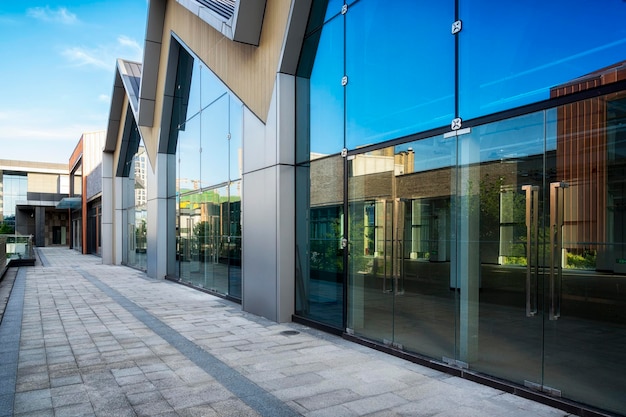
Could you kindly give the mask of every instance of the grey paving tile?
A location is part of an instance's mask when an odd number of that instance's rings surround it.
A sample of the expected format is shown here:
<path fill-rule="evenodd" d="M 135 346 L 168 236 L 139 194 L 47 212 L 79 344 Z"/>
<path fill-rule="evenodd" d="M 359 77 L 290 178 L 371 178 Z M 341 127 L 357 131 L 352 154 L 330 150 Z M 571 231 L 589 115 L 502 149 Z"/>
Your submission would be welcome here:
<path fill-rule="evenodd" d="M 370 396 L 353 401 L 345 403 L 344 406 L 360 415 L 363 415 L 399 406 L 407 403 L 407 400 L 392 393 L 387 393 L 375 396 Z"/>
<path fill-rule="evenodd" d="M 15 414 L 47 409 L 52 407 L 52 402 L 49 389 L 40 389 L 38 390 L 15 393 L 14 405 L 13 409 Z"/>
<path fill-rule="evenodd" d="M 249 406 L 237 399 L 231 399 L 222 401 L 211 404 L 211 407 L 217 412 L 220 417 L 258 417 L 262 416 L 258 412 L 254 410 Z"/>
<path fill-rule="evenodd" d="M 145 392 L 131 393 L 126 394 L 127 399 L 132 406 L 158 401 L 163 401 L 164 399 L 160 392 L 153 390 Z"/>
<path fill-rule="evenodd" d="M 334 406 L 322 409 L 317 410 L 310 413 L 306 414 L 306 417 L 356 417 L 360 415 L 352 410 L 342 405 L 337 405 L 339 406 Z"/>
<path fill-rule="evenodd" d="M 137 416 L 142 417 L 151 417 L 165 413 L 175 412 L 174 411 L 173 407 L 165 401 L 158 401 L 145 404 L 141 404 L 134 407 L 133 408 Z"/>
<path fill-rule="evenodd" d="M 41 410 L 23 413 L 15 414 L 11 415 L 14 417 L 54 417 L 54 413 L 53 409 L 43 409 L 45 410 Z M 0 415 L 2 415 L 1 412 Z"/>
<path fill-rule="evenodd" d="M 83 402 L 81 403 L 73 404 L 54 408 L 54 413 L 55 417 L 72 417 L 85 416 L 83 417 L 93 416 L 95 412 L 93 408 L 89 402 Z"/>

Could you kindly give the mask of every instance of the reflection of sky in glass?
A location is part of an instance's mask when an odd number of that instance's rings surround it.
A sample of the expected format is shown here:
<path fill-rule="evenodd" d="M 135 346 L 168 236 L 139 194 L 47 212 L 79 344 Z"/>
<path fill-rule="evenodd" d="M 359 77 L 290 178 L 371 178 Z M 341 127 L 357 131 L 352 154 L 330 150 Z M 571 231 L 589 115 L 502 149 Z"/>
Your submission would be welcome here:
<path fill-rule="evenodd" d="M 464 159 L 464 163 L 480 163 L 524 158 L 544 154 L 544 139 L 546 131 L 546 125 L 544 125 L 544 111 L 531 114 L 484 125 L 473 128 L 470 134 L 459 136 L 459 141 L 479 141 L 480 147 L 480 160 L 475 160 L 474 155 L 468 155 L 469 159 Z"/>
<path fill-rule="evenodd" d="M 454 1 L 434 2 L 419 0 L 408 2 L 391 2 L 383 0 L 346 1 L 350 6 L 346 15 L 336 15 L 343 2 L 330 0 L 325 19 L 333 18 L 325 24 L 318 45 L 313 34 L 305 43 L 305 49 L 317 50 L 310 83 L 310 153 L 316 155 L 334 154 L 341 150 L 344 128 L 346 132 L 345 146 L 349 149 L 400 137 L 432 128 L 448 125 L 454 116 L 454 67 L 459 66 L 459 116 L 465 120 L 549 98 L 551 88 L 626 59 L 626 26 L 621 22 L 626 15 L 626 1 L 608 0 L 595 2 L 545 1 L 504 2 L 492 0 L 462 0 L 458 2 L 463 28 L 459 35 L 459 59 L 455 64 L 454 39 L 450 32 L 454 14 Z M 344 75 L 349 76 L 345 90 L 339 82 Z M 344 120 L 344 90 L 346 103 Z"/>
<path fill-rule="evenodd" d="M 325 25 L 321 36 L 315 62 L 310 79 L 310 146 L 311 152 L 325 154 L 337 153 L 344 147 L 343 131 L 344 121 L 343 88 L 340 83 L 343 76 L 343 18 L 339 17 L 334 19 Z"/>
<path fill-rule="evenodd" d="M 241 179 L 243 170 L 242 161 L 243 109 L 243 105 L 231 97 L 230 100 L 230 132 L 231 136 L 229 144 L 229 179 L 231 180 Z"/>
<path fill-rule="evenodd" d="M 394 153 L 399 154 L 400 152 L 412 150 L 415 155 L 415 165 L 414 172 L 420 172 L 454 166 L 456 163 L 456 138 L 443 138 L 443 136 L 439 136 L 412 142 L 406 143 L 395 147 Z"/>
<path fill-rule="evenodd" d="M 549 89 L 604 67 L 626 59 L 626 26 L 622 23 L 626 15 L 626 2 L 615 0 L 588 2 L 574 2 L 565 0 L 509 2 L 490 0 L 465 0 L 460 2 L 460 11 L 463 22 L 463 29 L 460 35 L 460 116 L 467 119 L 549 98 Z"/>
<path fill-rule="evenodd" d="M 342 8 L 344 4 L 344 0 L 329 0 L 328 3 L 327 11 L 325 16 L 325 20 L 328 20 L 334 16 L 340 13 Z"/>
<path fill-rule="evenodd" d="M 478 140 L 480 144 L 479 160 L 464 160 L 464 163 L 488 162 L 529 157 L 543 154 L 545 145 L 546 152 L 556 150 L 556 108 L 545 111 L 539 112 L 473 128 L 469 134 L 459 136 L 457 141 Z M 421 172 L 436 169 L 456 166 L 457 137 L 444 138 L 442 135 L 430 138 L 406 143 L 394 147 L 394 154 L 413 150 L 415 157 L 415 172 Z"/>
<path fill-rule="evenodd" d="M 3 176 L 0 170 L 0 175 L 2 175 L 2 193 L 0 195 L 3 200 L 3 215 L 6 217 L 15 215 L 15 205 L 17 201 L 27 201 L 27 187 L 28 183 L 27 176 L 4 174 Z M 1 222 L 4 219 L 0 219 Z"/>
<path fill-rule="evenodd" d="M 225 86 L 199 59 L 195 58 L 190 85 L 189 103 L 184 130 L 179 130 L 178 137 L 177 158 L 179 187 L 182 192 L 209 187 L 228 181 L 232 172 L 229 166 L 234 160 L 228 156 L 233 153 L 237 156 L 241 147 L 242 139 L 242 123 L 243 111 L 241 102 L 228 92 Z M 236 163 L 234 170 L 238 175 L 232 179 L 238 179 L 241 175 L 240 159 L 235 159 Z M 229 142 L 229 133 L 231 137 Z"/>
<path fill-rule="evenodd" d="M 200 117 L 199 115 L 185 122 L 184 130 L 179 130 L 178 135 L 178 143 L 177 154 L 179 170 L 178 177 L 180 180 L 180 185 L 181 189 L 192 189 L 196 186 L 199 186 L 200 174 Z"/>
<path fill-rule="evenodd" d="M 202 158 L 201 175 L 202 183 L 208 185 L 221 183 L 227 181 L 229 176 L 228 163 L 228 149 L 229 119 L 228 115 L 229 107 L 229 98 L 227 94 L 218 100 L 214 102 L 211 106 L 201 113 L 202 133 Z"/>
<path fill-rule="evenodd" d="M 427 0 L 407 2 L 390 2 L 386 0 L 369 0 L 360 2 L 351 7 L 346 17 L 346 64 L 349 80 L 346 91 L 347 121 L 347 148 L 352 149 L 365 145 L 403 136 L 436 127 L 447 125 L 454 117 L 454 38 L 448 30 L 454 15 L 454 1 L 434 2 Z"/>

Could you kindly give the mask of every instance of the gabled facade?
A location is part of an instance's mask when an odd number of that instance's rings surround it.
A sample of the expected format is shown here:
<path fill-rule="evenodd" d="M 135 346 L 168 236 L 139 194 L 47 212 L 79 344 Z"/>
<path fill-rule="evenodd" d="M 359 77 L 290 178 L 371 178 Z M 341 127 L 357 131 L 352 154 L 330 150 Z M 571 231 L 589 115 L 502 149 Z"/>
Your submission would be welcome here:
<path fill-rule="evenodd" d="M 562 0 L 542 4 L 449 0 L 443 2 L 327 1 L 249 1 L 159 0 L 150 2 L 143 64 L 118 61 L 104 160 L 103 199 L 103 261 L 145 269 L 150 277 L 167 278 L 241 302 L 243 310 L 280 322 L 295 320 L 453 374 L 541 400 L 578 414 L 626 413 L 621 341 L 626 337 L 626 268 L 623 173 L 626 161 L 626 80 L 623 25 L 624 3 L 582 9 Z M 236 35 L 243 26 L 254 31 L 259 26 L 258 41 Z"/>
<path fill-rule="evenodd" d="M 64 199 L 56 207 L 69 209 L 71 225 L 70 248 L 85 254 L 101 255 L 101 223 L 102 209 L 101 205 L 102 191 L 102 152 L 106 131 L 83 133 L 69 160 L 69 197 Z"/>

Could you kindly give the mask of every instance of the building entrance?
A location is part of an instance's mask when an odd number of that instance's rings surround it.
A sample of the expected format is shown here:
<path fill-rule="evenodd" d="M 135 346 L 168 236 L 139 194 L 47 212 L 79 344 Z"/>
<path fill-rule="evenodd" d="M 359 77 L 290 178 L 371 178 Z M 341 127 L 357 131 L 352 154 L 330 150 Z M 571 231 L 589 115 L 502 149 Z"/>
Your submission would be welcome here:
<path fill-rule="evenodd" d="M 522 385 L 538 391 L 624 414 L 626 406 L 621 400 L 626 390 L 620 340 L 626 338 L 626 265 L 623 203 L 626 193 L 622 180 L 626 163 L 626 134 L 623 101 L 605 97 L 480 126 L 462 135 L 440 136 L 348 156 L 347 170 L 348 258 L 348 331 L 363 337 Z M 594 112 L 607 116 L 600 125 L 570 124 L 570 119 L 587 120 L 581 112 Z"/>

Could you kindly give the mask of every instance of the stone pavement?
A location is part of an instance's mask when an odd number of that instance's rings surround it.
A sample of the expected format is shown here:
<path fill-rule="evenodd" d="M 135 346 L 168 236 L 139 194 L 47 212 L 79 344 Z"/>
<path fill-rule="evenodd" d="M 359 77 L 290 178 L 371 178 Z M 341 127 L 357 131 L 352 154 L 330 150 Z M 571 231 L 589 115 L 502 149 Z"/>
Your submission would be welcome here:
<path fill-rule="evenodd" d="M 424 367 L 297 324 L 278 324 L 242 311 L 239 305 L 168 281 L 148 279 L 144 273 L 126 267 L 102 265 L 99 257 L 82 255 L 66 248 L 39 248 L 40 262 L 34 267 L 19 267 L 0 329 L 0 416 L 269 416 L 345 417 L 358 416 L 384 417 L 397 416 L 567 416 L 566 412 Z"/>

